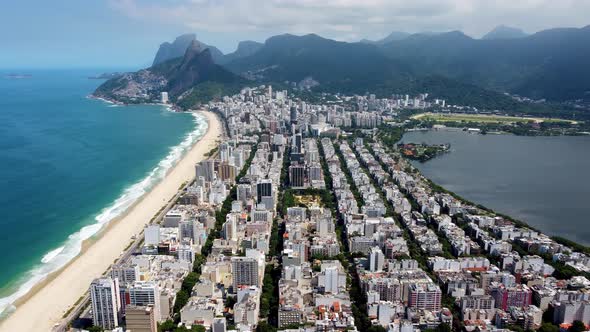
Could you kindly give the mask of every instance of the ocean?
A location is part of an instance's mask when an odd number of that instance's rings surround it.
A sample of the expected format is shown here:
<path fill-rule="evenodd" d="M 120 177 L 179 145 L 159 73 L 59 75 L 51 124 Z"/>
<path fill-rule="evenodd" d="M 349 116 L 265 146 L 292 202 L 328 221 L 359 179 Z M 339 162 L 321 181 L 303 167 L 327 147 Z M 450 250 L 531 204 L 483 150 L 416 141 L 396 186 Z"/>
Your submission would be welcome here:
<path fill-rule="evenodd" d="M 43 71 L 25 71 L 33 77 L 25 78 L 7 78 L 8 71 L 0 71 L 0 229 L 0 242 L 5 248 L 0 260 L 0 312 L 8 313 L 13 307 L 12 303 L 50 273 L 63 266 L 80 252 L 82 241 L 91 237 L 112 219 L 120 214 L 163 178 L 167 172 L 182 156 L 185 151 L 205 133 L 207 126 L 205 118 L 197 114 L 175 113 L 160 105 L 119 106 L 86 97 L 104 80 L 89 79 L 88 76 L 99 74 L 101 70 Z"/>
<path fill-rule="evenodd" d="M 408 143 L 451 143 L 451 151 L 424 163 L 417 162 L 413 163 L 424 175 L 445 188 L 469 200 L 525 222 L 549 235 L 556 235 L 590 246 L 590 230 L 587 226 L 590 219 L 590 155 L 590 137 L 586 136 L 531 137 L 510 135 L 479 135 L 462 132 L 440 131 L 406 133 L 401 141 Z"/>

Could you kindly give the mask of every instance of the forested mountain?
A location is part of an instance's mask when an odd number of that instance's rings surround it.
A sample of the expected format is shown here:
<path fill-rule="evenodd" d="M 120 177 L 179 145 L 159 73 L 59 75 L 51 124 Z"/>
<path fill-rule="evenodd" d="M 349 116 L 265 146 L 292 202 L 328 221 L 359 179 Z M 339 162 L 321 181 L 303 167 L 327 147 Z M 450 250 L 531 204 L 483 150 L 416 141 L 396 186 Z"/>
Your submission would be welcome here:
<path fill-rule="evenodd" d="M 545 98 L 556 101 L 590 98 L 590 26 L 579 29 L 554 29 L 542 31 L 527 37 L 512 39 L 477 40 L 469 37 L 458 31 L 431 36 L 415 35 L 402 40 L 389 43 L 382 47 L 383 52 L 394 61 L 403 62 L 416 76 L 439 75 L 477 85 L 487 89 L 517 93 L 534 98 Z"/>
<path fill-rule="evenodd" d="M 194 39 L 185 51 L 183 56 L 162 62 L 149 68 L 132 73 L 127 73 L 107 81 L 97 88 L 93 95 L 126 103 L 150 101 L 158 98 L 160 92 L 166 91 L 173 101 L 185 108 L 189 108 L 200 102 L 205 102 L 214 97 L 219 97 L 228 92 L 233 92 L 245 83 L 243 79 L 214 62 L 210 49 Z"/>
<path fill-rule="evenodd" d="M 258 42 L 252 41 L 240 41 L 235 52 L 224 55 L 220 62 L 217 63 L 224 64 L 233 61 L 237 59 L 252 55 L 258 51 L 264 44 Z"/>
<path fill-rule="evenodd" d="M 96 91 L 105 94 L 136 89 L 145 92 L 167 90 L 173 98 L 189 95 L 195 86 L 203 82 L 215 82 L 219 94 L 223 91 L 220 86 L 231 85 L 234 90 L 238 84 L 247 84 L 240 76 L 262 83 L 311 82 L 314 90 L 346 93 L 374 93 L 385 96 L 395 93 L 427 92 L 455 103 L 487 108 L 509 109 L 520 106 L 504 92 L 557 102 L 580 100 L 590 101 L 590 26 L 582 28 L 565 28 L 545 30 L 529 36 L 516 37 L 517 31 L 511 30 L 509 34 L 499 31 L 482 39 L 474 39 L 459 31 L 443 33 L 423 33 L 406 36 L 395 32 L 382 41 L 349 43 L 323 38 L 314 34 L 299 36 L 287 34 L 271 37 L 263 44 L 249 41 L 240 43 L 236 51 L 227 55 L 215 56 L 217 48 L 198 42 L 193 35 L 182 35 L 171 44 L 165 43 L 159 50 L 153 67 L 108 81 Z"/>

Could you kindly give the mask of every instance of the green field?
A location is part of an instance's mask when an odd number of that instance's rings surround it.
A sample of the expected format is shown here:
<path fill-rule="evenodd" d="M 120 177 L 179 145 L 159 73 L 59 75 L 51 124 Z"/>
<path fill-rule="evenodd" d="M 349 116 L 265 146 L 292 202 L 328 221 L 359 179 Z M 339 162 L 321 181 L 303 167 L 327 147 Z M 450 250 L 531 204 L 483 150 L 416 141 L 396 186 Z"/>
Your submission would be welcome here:
<path fill-rule="evenodd" d="M 521 122 L 534 122 L 538 123 L 545 122 L 561 122 L 574 124 L 575 121 L 551 118 L 527 117 L 504 116 L 494 115 L 469 114 L 453 113 L 448 113 L 442 114 L 427 112 L 429 113 L 423 113 L 412 116 L 412 119 L 440 122 L 461 122 L 484 123 L 505 123 L 505 124 Z"/>

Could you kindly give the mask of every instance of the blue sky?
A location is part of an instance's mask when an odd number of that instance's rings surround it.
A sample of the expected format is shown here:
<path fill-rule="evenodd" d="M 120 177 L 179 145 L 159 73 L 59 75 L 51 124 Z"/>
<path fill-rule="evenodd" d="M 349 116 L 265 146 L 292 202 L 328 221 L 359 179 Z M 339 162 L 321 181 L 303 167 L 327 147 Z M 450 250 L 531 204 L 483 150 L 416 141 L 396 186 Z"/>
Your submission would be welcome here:
<path fill-rule="evenodd" d="M 0 67 L 8 68 L 61 67 L 117 66 L 126 67 L 134 67 L 149 63 L 160 42 L 166 40 L 183 31 L 181 26 L 152 24 L 148 21 L 131 20 L 123 13 L 112 10 L 104 0 L 57 0 L 53 1 L 37 0 L 9 0 L 0 5 L 0 41 L 2 45 L 0 55 Z"/>
<path fill-rule="evenodd" d="M 461 30 L 474 37 L 479 37 L 499 24 L 519 27 L 530 33 L 553 27 L 580 27 L 590 24 L 590 1 L 584 0 L 411 0 L 161 0 L 3 0 L 0 7 L 0 68 L 66 68 L 73 67 L 138 68 L 150 64 L 160 43 L 173 40 L 177 35 L 190 32 L 196 33 L 199 40 L 218 47 L 225 53 L 233 51 L 240 40 L 264 41 L 267 37 L 282 33 L 304 34 L 314 32 L 326 37 L 348 41 L 356 41 L 363 38 L 378 39 L 395 30 L 408 32 Z"/>

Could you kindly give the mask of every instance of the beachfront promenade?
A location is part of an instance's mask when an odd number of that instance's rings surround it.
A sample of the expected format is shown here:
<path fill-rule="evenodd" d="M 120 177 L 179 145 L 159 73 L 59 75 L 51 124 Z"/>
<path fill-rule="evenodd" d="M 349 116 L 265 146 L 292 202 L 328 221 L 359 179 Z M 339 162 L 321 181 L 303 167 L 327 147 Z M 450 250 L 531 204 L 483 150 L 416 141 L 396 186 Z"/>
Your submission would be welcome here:
<path fill-rule="evenodd" d="M 184 184 L 194 179 L 194 164 L 205 158 L 205 154 L 215 147 L 222 134 L 221 123 L 213 113 L 203 112 L 209 124 L 207 132 L 186 154 L 182 160 L 171 170 L 167 176 L 126 213 L 118 219 L 112 221 L 96 238 L 85 244 L 82 253 L 64 268 L 48 278 L 43 284 L 39 285 L 26 296 L 16 303 L 17 310 L 0 324 L 0 331 L 48 331 L 61 322 L 63 316 L 77 300 L 88 291 L 88 286 L 94 278 L 101 276 L 125 251 L 132 238 L 141 233 L 145 225 L 179 192 L 179 188 Z"/>

